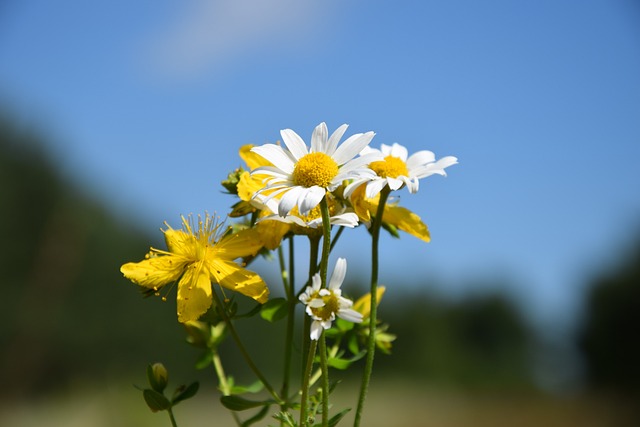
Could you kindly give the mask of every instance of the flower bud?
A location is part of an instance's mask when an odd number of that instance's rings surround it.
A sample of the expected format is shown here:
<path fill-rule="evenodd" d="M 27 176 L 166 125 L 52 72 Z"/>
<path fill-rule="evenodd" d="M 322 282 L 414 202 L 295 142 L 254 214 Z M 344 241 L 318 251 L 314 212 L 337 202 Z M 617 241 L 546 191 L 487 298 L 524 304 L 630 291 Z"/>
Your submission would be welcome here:
<path fill-rule="evenodd" d="M 168 382 L 168 373 L 165 367 L 162 363 L 157 363 L 148 366 L 147 371 L 148 380 L 150 385 L 153 390 L 162 393 L 166 386 Z"/>

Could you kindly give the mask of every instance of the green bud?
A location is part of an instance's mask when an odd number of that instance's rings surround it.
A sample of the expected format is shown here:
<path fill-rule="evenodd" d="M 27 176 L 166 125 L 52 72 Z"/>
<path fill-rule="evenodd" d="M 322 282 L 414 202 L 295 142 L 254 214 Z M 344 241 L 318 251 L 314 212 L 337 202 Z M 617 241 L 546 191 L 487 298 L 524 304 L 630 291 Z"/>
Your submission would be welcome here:
<path fill-rule="evenodd" d="M 239 183 L 240 177 L 245 170 L 241 166 L 235 170 L 229 173 L 226 179 L 221 182 L 222 186 L 226 189 L 228 193 L 238 195 L 237 187 L 238 183 Z"/>
<path fill-rule="evenodd" d="M 166 369 L 162 363 L 157 363 L 148 366 L 147 371 L 147 375 L 149 383 L 152 389 L 157 392 L 162 393 L 166 387 L 168 382 L 168 373 Z"/>

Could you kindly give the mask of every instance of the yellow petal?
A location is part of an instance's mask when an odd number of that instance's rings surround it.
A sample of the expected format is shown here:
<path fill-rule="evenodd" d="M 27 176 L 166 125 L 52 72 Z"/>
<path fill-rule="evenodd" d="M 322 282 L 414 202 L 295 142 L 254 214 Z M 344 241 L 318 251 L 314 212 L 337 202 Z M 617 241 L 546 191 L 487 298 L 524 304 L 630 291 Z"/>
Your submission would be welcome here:
<path fill-rule="evenodd" d="M 360 312 L 363 316 L 363 318 L 368 318 L 370 314 L 371 297 L 371 293 L 367 293 L 367 294 L 363 296 L 356 301 L 354 303 L 352 308 L 356 311 Z M 386 288 L 383 286 L 379 286 L 376 290 L 377 301 L 377 305 L 379 305 Z"/>
<path fill-rule="evenodd" d="M 418 215 L 405 208 L 393 205 L 387 205 L 384 210 L 383 217 L 383 221 L 395 226 L 399 229 L 420 239 L 426 242 L 430 242 L 430 234 L 426 224 L 424 224 Z"/>
<path fill-rule="evenodd" d="M 255 255 L 263 247 L 263 243 L 260 234 L 257 230 L 250 228 L 225 236 L 210 249 L 207 256 L 213 258 L 221 258 L 227 260 L 232 260 Z"/>
<path fill-rule="evenodd" d="M 262 189 L 265 185 L 264 179 L 268 177 L 267 175 L 252 175 L 246 171 L 240 175 L 240 179 L 237 185 L 237 190 L 239 198 L 244 201 L 249 202 L 253 197 L 256 192 Z"/>
<path fill-rule="evenodd" d="M 212 294 L 211 283 L 208 270 L 204 267 L 203 263 L 194 263 L 188 267 L 178 285 L 177 300 L 177 307 L 178 321 L 184 323 L 197 319 L 208 310 L 212 303 Z"/>
<path fill-rule="evenodd" d="M 291 229 L 291 225 L 282 221 L 272 220 L 265 221 L 257 222 L 256 229 L 260 234 L 264 247 L 273 250 L 279 247 L 284 237 Z"/>
<path fill-rule="evenodd" d="M 365 189 L 366 185 L 362 185 L 352 192 L 351 200 L 352 206 L 355 212 L 358 216 L 361 221 L 366 222 L 371 222 L 371 212 L 375 213 L 378 205 L 377 201 L 379 198 L 379 196 L 374 199 L 367 199 L 365 196 Z"/>
<path fill-rule="evenodd" d="M 269 290 L 266 284 L 258 274 L 242 268 L 232 261 L 228 261 L 220 259 L 210 261 L 211 274 L 220 285 L 226 288 L 252 298 L 260 303 L 264 303 L 268 300 Z"/>
<path fill-rule="evenodd" d="M 131 262 L 123 265 L 120 270 L 125 277 L 137 284 L 149 288 L 156 289 L 179 279 L 183 272 L 187 262 L 183 257 L 171 255 L 164 255 L 162 256 L 155 256 L 136 263 Z"/>
<path fill-rule="evenodd" d="M 169 229 L 164 231 L 165 241 L 169 252 L 184 256 L 191 259 L 195 259 L 195 255 L 197 243 L 195 236 L 182 230 Z"/>
<path fill-rule="evenodd" d="M 240 156 L 251 170 L 261 166 L 268 166 L 273 165 L 261 156 L 256 153 L 250 150 L 255 146 L 252 144 L 248 144 L 241 147 L 239 151 Z"/>

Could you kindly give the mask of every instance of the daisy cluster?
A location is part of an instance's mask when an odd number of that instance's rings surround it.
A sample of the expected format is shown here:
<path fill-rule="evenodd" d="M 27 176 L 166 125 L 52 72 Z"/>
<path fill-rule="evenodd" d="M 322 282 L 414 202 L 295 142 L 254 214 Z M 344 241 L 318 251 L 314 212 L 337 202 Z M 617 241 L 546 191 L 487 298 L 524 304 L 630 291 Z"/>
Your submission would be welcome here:
<path fill-rule="evenodd" d="M 355 227 L 361 224 L 369 225 L 377 210 L 381 191 L 396 191 L 406 186 L 411 194 L 419 190 L 419 180 L 435 174 L 446 176 L 445 168 L 457 163 L 457 158 L 449 156 L 437 160 L 433 152 L 425 150 L 410 155 L 405 147 L 397 143 L 389 146 L 384 144 L 378 149 L 369 146 L 376 133 L 370 131 L 352 135 L 340 143 L 348 127 L 345 123 L 329 135 L 326 123 L 321 123 L 313 130 L 310 146 L 292 129 L 281 130 L 282 144 L 269 144 L 253 147 L 245 147 L 245 158 L 250 171 L 238 184 L 238 194 L 260 212 L 260 223 L 279 221 L 292 227 L 269 228 L 267 240 L 279 242 L 286 233 L 308 234 L 317 232 L 323 221 L 318 205 L 324 198 L 329 206 L 331 225 Z M 299 298 L 307 307 L 307 312 L 313 319 L 311 338 L 318 339 L 320 327 L 328 329 L 336 315 L 351 321 L 359 321 L 344 298 L 340 296 L 337 280 L 322 290 L 314 275 L 313 282 Z M 383 219 L 390 228 L 405 231 L 425 241 L 430 239 L 428 229 L 418 215 L 391 202 L 384 210 Z M 346 272 L 346 259 L 335 265 L 339 274 Z M 254 156 L 248 161 L 246 149 Z"/>

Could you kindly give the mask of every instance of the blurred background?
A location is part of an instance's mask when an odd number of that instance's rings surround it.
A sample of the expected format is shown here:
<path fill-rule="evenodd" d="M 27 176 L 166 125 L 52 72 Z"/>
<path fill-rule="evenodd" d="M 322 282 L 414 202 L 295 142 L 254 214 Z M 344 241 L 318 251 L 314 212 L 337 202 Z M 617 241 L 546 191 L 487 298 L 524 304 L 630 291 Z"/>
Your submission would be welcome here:
<path fill-rule="evenodd" d="M 409 236 L 382 238 L 381 280 L 387 287 L 380 314 L 398 337 L 391 356 L 378 356 L 366 425 L 465 426 L 469 425 L 630 426 L 640 423 L 634 404 L 640 390 L 640 166 L 640 4 L 633 0 L 391 2 L 263 0 L 115 1 L 101 3 L 4 0 L 0 5 L 0 278 L 3 305 L 0 315 L 0 425 L 168 425 L 163 416 L 149 412 L 134 384 L 144 385 L 146 363 L 162 360 L 170 370 L 173 384 L 195 380 L 213 385 L 213 372 L 193 369 L 200 354 L 184 344 L 184 332 L 175 319 L 175 302 L 144 298 L 118 271 L 122 263 L 141 259 L 150 245 L 161 246 L 163 221 L 178 227 L 181 214 L 215 212 L 224 216 L 234 201 L 218 183 L 242 163 L 237 154 L 240 145 L 276 142 L 280 129 L 292 128 L 308 141 L 316 124 L 326 121 L 331 131 L 343 123 L 351 125 L 346 134 L 375 130 L 372 146 L 399 142 L 412 152 L 424 149 L 458 157 L 460 164 L 447 169 L 448 176 L 423 179 L 418 194 L 397 193 L 402 205 L 419 214 L 432 230 L 429 245 Z M 367 232 L 360 228 L 344 235 L 334 253 L 349 258 L 348 280 L 364 289 L 369 269 Z M 176 409 L 181 425 L 231 424 L 211 391 Z M 277 278 L 275 262 L 259 261 L 252 267 L 267 277 Z M 255 337 L 256 349 L 272 347 Z"/>

